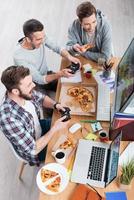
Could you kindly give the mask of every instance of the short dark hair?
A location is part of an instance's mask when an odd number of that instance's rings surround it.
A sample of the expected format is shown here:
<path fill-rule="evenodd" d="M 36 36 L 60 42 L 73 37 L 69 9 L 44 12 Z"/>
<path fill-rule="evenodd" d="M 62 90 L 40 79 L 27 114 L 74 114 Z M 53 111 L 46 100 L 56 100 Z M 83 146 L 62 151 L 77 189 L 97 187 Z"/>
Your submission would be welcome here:
<path fill-rule="evenodd" d="M 9 67 L 5 70 L 3 72 L 1 78 L 1 82 L 5 85 L 6 89 L 10 92 L 12 91 L 12 89 L 18 88 L 19 84 L 21 80 L 22 79 L 29 75 L 30 75 L 30 71 L 29 69 L 22 66 L 11 66 Z"/>
<path fill-rule="evenodd" d="M 80 21 L 82 21 L 83 18 L 88 17 L 89 17 L 93 14 L 97 15 L 96 14 L 96 8 L 90 3 L 92 2 L 87 1 L 82 3 L 77 7 L 76 12 L 76 13 Z"/>
<path fill-rule="evenodd" d="M 27 21 L 26 21 L 23 26 L 23 32 L 25 36 L 26 37 L 30 37 L 33 33 L 38 31 L 42 31 L 44 28 L 43 24 L 39 21 L 35 19 L 31 19 Z"/>

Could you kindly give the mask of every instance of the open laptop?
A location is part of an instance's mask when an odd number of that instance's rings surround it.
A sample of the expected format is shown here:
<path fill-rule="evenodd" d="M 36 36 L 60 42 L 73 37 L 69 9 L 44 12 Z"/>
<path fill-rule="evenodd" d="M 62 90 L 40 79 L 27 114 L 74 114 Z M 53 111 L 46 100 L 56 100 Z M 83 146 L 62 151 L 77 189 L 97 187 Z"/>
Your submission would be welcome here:
<path fill-rule="evenodd" d="M 118 165 L 119 155 L 120 143 L 122 135 L 121 131 L 116 137 L 110 144 L 99 142 L 80 139 L 79 142 L 76 154 L 76 156 L 72 172 L 71 181 L 77 183 L 88 184 L 92 186 L 103 188 L 107 186 L 117 175 Z"/>

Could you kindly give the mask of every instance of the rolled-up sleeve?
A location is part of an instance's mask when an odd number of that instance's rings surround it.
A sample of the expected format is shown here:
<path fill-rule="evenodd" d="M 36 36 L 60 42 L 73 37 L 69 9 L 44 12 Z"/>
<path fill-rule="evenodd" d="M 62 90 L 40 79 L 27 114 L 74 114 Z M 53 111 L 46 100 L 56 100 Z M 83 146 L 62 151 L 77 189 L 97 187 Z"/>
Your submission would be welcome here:
<path fill-rule="evenodd" d="M 61 47 L 55 42 L 51 39 L 47 37 L 46 36 L 45 42 L 45 46 L 46 46 L 53 51 L 59 54 L 61 54 L 61 51 L 66 48 L 62 47 Z"/>

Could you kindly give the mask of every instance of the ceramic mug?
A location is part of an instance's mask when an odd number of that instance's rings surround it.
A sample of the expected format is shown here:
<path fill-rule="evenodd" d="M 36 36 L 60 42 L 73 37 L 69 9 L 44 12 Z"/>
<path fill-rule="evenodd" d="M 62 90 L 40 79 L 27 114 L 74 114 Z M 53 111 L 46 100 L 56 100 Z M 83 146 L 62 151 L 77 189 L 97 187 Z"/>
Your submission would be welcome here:
<path fill-rule="evenodd" d="M 52 154 L 54 157 L 57 163 L 62 164 L 65 162 L 66 156 L 65 152 L 63 151 L 64 150 L 58 149 L 54 152 L 52 152 Z"/>

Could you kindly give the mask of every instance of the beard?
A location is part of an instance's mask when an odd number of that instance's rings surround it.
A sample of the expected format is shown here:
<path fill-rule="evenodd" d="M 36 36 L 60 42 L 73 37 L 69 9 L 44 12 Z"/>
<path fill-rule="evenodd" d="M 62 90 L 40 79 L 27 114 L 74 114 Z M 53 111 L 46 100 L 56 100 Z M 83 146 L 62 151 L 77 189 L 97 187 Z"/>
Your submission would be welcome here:
<path fill-rule="evenodd" d="M 32 95 L 29 95 L 32 94 L 32 91 L 28 92 L 31 93 L 28 95 L 23 93 L 21 89 L 19 89 L 19 97 L 20 97 L 26 100 L 31 100 L 32 99 Z"/>

